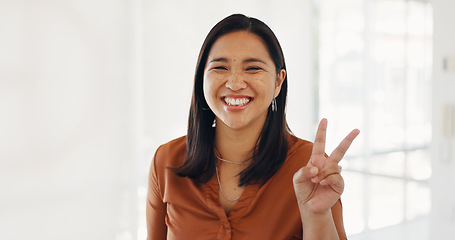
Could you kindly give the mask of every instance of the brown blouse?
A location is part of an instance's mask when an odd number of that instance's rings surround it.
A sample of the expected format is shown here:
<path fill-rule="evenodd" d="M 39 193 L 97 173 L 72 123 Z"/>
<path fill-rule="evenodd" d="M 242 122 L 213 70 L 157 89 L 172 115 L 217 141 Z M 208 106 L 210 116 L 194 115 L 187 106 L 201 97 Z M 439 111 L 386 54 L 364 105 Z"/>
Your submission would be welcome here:
<path fill-rule="evenodd" d="M 181 137 L 159 147 L 152 162 L 150 171 L 146 210 L 147 226 L 147 240 L 176 239 L 180 240 L 227 239 L 240 240 L 245 239 L 271 239 L 275 240 L 288 239 L 302 239 L 302 225 L 292 180 L 294 173 L 308 162 L 312 149 L 312 143 L 290 135 L 288 135 L 289 147 L 287 159 L 279 171 L 263 185 L 248 185 L 227 217 L 223 208 L 219 203 L 219 186 L 215 175 L 207 184 L 198 184 L 187 178 L 178 177 L 166 167 L 179 167 L 184 160 L 186 144 L 186 137 Z M 339 199 L 332 208 L 332 214 L 340 239 L 346 239 L 343 223 L 341 202 Z"/>

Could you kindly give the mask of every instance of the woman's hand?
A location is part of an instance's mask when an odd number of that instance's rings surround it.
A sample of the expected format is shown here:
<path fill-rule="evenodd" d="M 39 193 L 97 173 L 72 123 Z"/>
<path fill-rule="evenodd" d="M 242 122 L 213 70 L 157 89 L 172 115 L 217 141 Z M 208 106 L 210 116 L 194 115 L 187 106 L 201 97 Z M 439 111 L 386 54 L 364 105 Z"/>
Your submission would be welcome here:
<path fill-rule="evenodd" d="M 341 168 L 338 164 L 355 138 L 356 138 L 360 131 L 355 129 L 349 133 L 332 153 L 328 158 L 325 154 L 326 131 L 327 127 L 327 119 L 322 119 L 319 125 L 311 156 L 307 165 L 296 172 L 293 178 L 294 187 L 299 206 L 299 208 L 318 214 L 328 212 L 339 198 L 344 189 L 344 181 L 340 174 Z"/>

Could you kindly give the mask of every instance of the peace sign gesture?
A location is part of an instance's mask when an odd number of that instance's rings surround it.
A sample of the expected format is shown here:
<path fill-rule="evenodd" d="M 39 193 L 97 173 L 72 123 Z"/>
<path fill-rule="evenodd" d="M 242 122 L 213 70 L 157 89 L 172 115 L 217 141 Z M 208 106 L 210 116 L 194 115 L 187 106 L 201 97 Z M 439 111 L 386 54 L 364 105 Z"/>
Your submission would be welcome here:
<path fill-rule="evenodd" d="M 307 165 L 295 173 L 293 180 L 294 187 L 299 206 L 304 208 L 314 213 L 323 213 L 328 211 L 335 203 L 338 200 L 344 189 L 344 181 L 340 174 L 341 168 L 338 164 L 345 154 L 354 139 L 356 138 L 360 131 L 357 129 L 352 130 L 341 142 L 328 158 L 325 154 L 325 150 L 327 123 L 327 119 L 322 119 L 317 130 L 316 137 L 313 147 L 312 154 Z"/>

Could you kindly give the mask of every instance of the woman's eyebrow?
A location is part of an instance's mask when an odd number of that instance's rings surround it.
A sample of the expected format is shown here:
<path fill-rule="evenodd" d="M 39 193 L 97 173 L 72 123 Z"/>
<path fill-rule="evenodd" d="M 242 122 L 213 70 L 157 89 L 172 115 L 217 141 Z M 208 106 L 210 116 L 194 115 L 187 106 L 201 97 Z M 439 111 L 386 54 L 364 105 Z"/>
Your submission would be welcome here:
<path fill-rule="evenodd" d="M 268 64 L 264 61 L 260 59 L 256 58 L 249 58 L 243 61 L 245 63 L 259 62 L 264 64 L 266 65 Z"/>
<path fill-rule="evenodd" d="M 221 57 L 220 58 L 216 58 L 209 61 L 209 63 L 216 62 L 228 62 L 227 58 Z"/>
<path fill-rule="evenodd" d="M 248 58 L 243 61 L 243 63 L 250 63 L 259 62 L 264 64 L 266 65 L 268 64 L 264 61 L 258 58 Z M 224 57 L 219 57 L 221 58 L 215 58 L 210 60 L 209 63 L 218 62 L 228 62 L 228 59 Z"/>

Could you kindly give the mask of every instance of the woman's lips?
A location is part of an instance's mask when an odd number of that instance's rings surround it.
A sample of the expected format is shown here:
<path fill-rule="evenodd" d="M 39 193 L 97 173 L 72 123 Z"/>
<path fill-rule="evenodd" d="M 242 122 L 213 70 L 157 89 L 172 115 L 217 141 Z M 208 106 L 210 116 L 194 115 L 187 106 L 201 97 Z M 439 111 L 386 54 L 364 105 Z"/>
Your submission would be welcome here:
<path fill-rule="evenodd" d="M 240 111 L 246 108 L 248 105 L 253 99 L 252 97 L 240 96 L 226 96 L 221 99 L 224 103 L 225 106 L 227 110 L 232 111 Z"/>
<path fill-rule="evenodd" d="M 227 105 L 232 106 L 243 106 L 249 103 L 252 99 L 249 97 L 242 97 L 238 98 L 230 97 L 223 97 L 223 100 Z"/>

